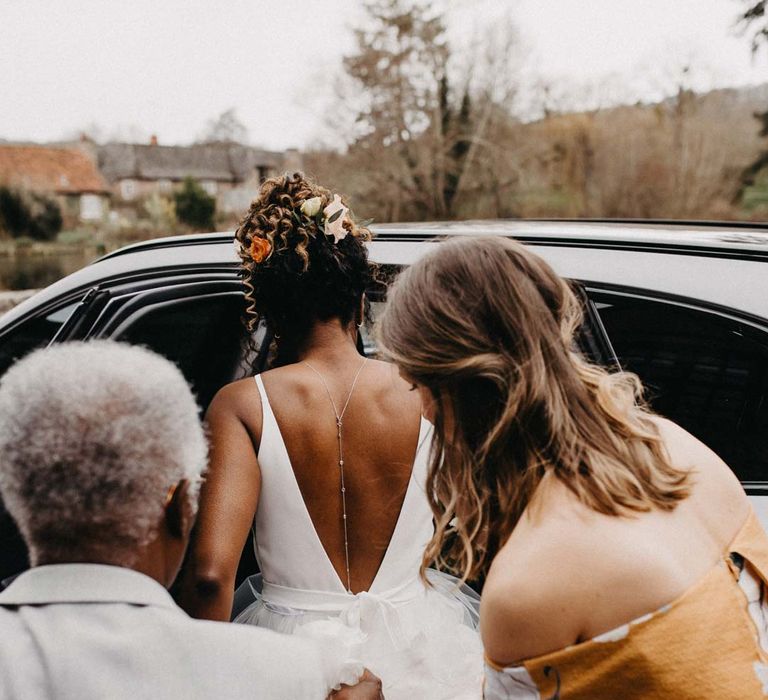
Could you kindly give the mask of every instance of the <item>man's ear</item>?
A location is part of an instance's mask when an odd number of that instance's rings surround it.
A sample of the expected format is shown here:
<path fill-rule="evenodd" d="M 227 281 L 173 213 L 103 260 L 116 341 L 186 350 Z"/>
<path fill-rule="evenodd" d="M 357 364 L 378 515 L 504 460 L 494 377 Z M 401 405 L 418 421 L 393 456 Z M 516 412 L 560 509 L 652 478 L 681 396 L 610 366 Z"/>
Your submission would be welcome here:
<path fill-rule="evenodd" d="M 172 536 L 181 539 L 186 538 L 191 530 L 193 518 L 189 495 L 190 483 L 188 479 L 182 479 L 173 487 L 168 499 L 165 510 L 165 520 L 167 529 Z"/>

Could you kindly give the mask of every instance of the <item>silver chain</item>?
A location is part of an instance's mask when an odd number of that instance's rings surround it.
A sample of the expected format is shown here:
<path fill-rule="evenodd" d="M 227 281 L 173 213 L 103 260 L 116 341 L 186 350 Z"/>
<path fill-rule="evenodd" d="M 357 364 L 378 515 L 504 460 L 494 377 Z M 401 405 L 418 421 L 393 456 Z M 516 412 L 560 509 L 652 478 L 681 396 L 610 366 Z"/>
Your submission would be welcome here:
<path fill-rule="evenodd" d="M 344 474 L 343 443 L 343 418 L 360 375 L 369 358 L 364 358 L 355 376 L 341 412 L 338 411 L 331 392 L 322 374 L 307 361 L 303 361 L 320 379 L 325 389 L 333 409 L 336 421 L 339 458 L 338 462 L 340 474 L 340 486 L 342 505 L 342 517 L 344 536 L 344 545 L 347 586 L 347 592 L 351 593 L 351 582 L 349 558 L 348 531 L 346 500 L 346 490 Z"/>

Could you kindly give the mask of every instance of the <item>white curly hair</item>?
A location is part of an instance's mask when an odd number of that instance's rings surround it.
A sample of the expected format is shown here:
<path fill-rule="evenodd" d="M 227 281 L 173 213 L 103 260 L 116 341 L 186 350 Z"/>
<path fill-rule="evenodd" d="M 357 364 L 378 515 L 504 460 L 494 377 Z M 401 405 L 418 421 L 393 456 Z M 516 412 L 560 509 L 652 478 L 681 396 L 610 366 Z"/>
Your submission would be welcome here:
<path fill-rule="evenodd" d="M 207 448 L 196 402 L 181 372 L 170 362 L 147 349 L 109 341 L 66 343 L 34 352 L 14 365 L 0 380 L 0 495 L 28 545 L 32 564 L 85 560 L 130 565 L 141 546 L 149 542 L 162 518 L 169 489 L 183 477 L 198 485 L 206 463 Z M 194 510 L 197 504 L 197 487 L 191 491 Z"/>

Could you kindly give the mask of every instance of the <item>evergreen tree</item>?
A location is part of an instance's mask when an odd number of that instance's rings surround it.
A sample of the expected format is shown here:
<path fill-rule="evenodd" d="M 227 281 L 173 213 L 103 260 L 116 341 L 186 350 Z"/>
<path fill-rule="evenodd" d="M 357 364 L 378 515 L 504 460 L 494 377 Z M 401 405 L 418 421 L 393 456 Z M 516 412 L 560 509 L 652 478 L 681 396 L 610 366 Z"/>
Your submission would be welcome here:
<path fill-rule="evenodd" d="M 184 181 L 181 189 L 174 193 L 174 197 L 176 216 L 180 222 L 185 224 L 198 231 L 212 231 L 215 225 L 214 218 L 216 207 L 215 198 L 209 195 L 195 179 L 187 177 Z"/>
<path fill-rule="evenodd" d="M 746 7 L 740 15 L 739 20 L 743 27 L 752 32 L 752 41 L 751 46 L 753 55 L 764 45 L 768 48 L 768 19 L 766 15 L 768 0 L 741 0 Z M 768 149 L 762 151 L 754 161 L 742 171 L 740 185 L 735 199 L 738 201 L 742 200 L 745 190 L 754 185 L 760 172 L 768 165 Z M 754 114 L 760 125 L 759 135 L 764 138 L 768 136 L 768 110 Z"/>
<path fill-rule="evenodd" d="M 450 54 L 442 18 L 433 11 L 430 3 L 401 0 L 369 0 L 365 5 L 368 18 L 367 27 L 355 31 L 357 51 L 344 59 L 344 68 L 360 89 L 364 105 L 356 115 L 362 134 L 351 148 L 377 164 L 371 175 L 376 191 L 396 202 L 392 217 L 442 218 L 451 216 L 462 163 L 468 151 L 467 131 L 471 116 L 470 96 L 466 92 L 458 109 L 452 109 L 453 92 L 450 88 L 447 67 Z"/>

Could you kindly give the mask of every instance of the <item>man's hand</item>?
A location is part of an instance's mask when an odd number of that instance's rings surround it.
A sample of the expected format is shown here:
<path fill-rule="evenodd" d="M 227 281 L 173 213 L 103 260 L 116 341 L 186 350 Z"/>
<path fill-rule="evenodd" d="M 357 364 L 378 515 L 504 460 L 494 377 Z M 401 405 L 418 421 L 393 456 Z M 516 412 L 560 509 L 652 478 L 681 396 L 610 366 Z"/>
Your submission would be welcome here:
<path fill-rule="evenodd" d="M 367 669 L 365 669 L 363 674 L 356 685 L 350 686 L 346 685 L 342 685 L 338 691 L 333 691 L 329 696 L 328 700 L 385 700 L 382 690 L 382 684 L 381 680 Z"/>

